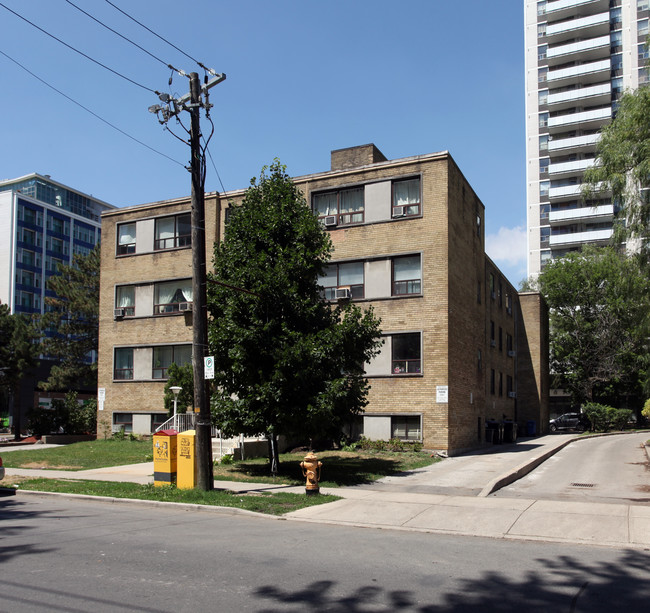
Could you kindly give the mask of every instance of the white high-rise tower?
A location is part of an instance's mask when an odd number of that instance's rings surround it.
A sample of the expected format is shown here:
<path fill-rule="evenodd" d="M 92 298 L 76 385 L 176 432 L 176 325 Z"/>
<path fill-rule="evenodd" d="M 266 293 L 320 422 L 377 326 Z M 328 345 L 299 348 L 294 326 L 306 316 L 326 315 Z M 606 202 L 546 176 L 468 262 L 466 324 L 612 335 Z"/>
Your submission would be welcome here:
<path fill-rule="evenodd" d="M 649 29 L 649 0 L 525 0 L 527 183 L 528 275 L 536 276 L 550 259 L 580 248 L 585 243 L 604 244 L 610 239 L 616 203 L 606 196 L 594 202 L 583 202 L 580 195 L 583 172 L 594 163 L 599 130 L 612 120 L 618 99 L 623 91 L 648 82 L 646 41 Z"/>

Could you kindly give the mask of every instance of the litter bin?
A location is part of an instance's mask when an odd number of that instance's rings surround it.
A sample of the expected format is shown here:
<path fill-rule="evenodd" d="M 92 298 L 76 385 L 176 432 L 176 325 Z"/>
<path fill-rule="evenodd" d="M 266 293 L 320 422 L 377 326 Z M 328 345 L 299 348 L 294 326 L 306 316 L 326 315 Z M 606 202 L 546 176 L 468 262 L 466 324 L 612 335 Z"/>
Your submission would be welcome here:
<path fill-rule="evenodd" d="M 488 440 L 489 432 L 491 433 L 491 439 L 494 444 L 501 444 L 503 441 L 503 424 L 499 422 L 495 421 L 486 421 L 486 441 Z"/>
<path fill-rule="evenodd" d="M 510 421 L 506 421 L 502 424 L 504 428 L 504 442 L 515 443 L 517 439 L 517 423 Z"/>
<path fill-rule="evenodd" d="M 528 421 L 527 422 L 527 429 L 526 431 L 528 436 L 535 436 L 536 434 L 536 424 L 535 420 L 530 420 Z"/>
<path fill-rule="evenodd" d="M 172 429 L 158 431 L 153 437 L 154 486 L 158 486 L 169 485 L 175 483 L 177 471 L 177 431 Z"/>

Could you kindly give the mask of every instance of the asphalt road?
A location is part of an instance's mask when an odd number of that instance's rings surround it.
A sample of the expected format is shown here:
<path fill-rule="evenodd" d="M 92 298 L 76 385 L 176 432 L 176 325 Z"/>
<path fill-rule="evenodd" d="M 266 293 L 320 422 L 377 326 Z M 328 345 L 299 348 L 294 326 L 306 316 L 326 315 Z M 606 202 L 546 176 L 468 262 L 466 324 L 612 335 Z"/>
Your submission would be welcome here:
<path fill-rule="evenodd" d="M 650 504 L 650 470 L 647 456 L 641 444 L 650 438 L 648 431 L 615 436 L 598 437 L 575 441 L 547 460 L 530 474 L 493 494 L 498 497 L 517 497 L 535 499 L 569 500 L 599 502 L 609 502 L 645 505 Z"/>
<path fill-rule="evenodd" d="M 327 612 L 432 613 L 501 611 L 514 613 L 538 611 L 579 612 L 646 611 L 650 597 L 650 554 L 646 551 L 438 535 L 389 530 L 375 530 L 181 510 L 172 508 L 35 496 L 0 497 L 0 611 L 5 612 L 172 612 Z"/>

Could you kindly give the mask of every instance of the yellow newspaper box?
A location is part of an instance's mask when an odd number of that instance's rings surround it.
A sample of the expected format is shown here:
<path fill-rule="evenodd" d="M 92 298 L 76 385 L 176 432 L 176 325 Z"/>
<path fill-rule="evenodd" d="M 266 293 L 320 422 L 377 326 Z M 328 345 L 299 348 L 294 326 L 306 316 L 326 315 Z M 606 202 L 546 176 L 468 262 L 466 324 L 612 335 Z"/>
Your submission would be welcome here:
<path fill-rule="evenodd" d="M 178 489 L 191 489 L 196 487 L 197 483 L 197 461 L 195 445 L 195 430 L 188 430 L 178 434 L 177 484 Z"/>
<path fill-rule="evenodd" d="M 172 429 L 158 431 L 153 437 L 154 484 L 156 486 L 160 486 L 173 484 L 176 480 L 177 468 L 177 431 Z"/>

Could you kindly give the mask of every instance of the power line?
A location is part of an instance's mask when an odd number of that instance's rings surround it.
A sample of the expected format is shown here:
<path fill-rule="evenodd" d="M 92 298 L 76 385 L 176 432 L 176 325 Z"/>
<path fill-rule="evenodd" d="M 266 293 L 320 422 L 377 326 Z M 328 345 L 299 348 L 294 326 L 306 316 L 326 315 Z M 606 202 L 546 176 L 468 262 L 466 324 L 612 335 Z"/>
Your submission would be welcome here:
<path fill-rule="evenodd" d="M 110 27 L 103 22 L 69 0 L 64 0 L 70 5 L 97 23 L 124 40 L 130 43 L 145 53 L 165 66 L 177 72 L 180 72 L 171 65 L 147 50 L 119 32 Z"/>
<path fill-rule="evenodd" d="M 64 93 L 31 71 L 19 62 L 1 50 L 0 54 L 7 58 L 26 72 L 39 81 L 65 98 L 118 132 L 155 153 L 185 168 L 183 164 L 137 139 L 100 116 L 80 103 Z"/>
<path fill-rule="evenodd" d="M 161 40 L 169 45 L 173 48 L 181 53 L 201 67 L 205 69 L 205 66 L 200 62 L 191 56 L 186 53 L 182 50 L 149 28 L 121 9 L 109 0 L 105 0 L 106 2 L 122 14 L 136 23 Z"/>
<path fill-rule="evenodd" d="M 147 91 L 160 95 L 160 92 L 145 86 L 137 82 L 109 67 L 79 50 L 53 35 L 21 15 L 0 2 L 0 6 L 48 36 L 87 59 L 96 64 L 127 81 Z"/>

